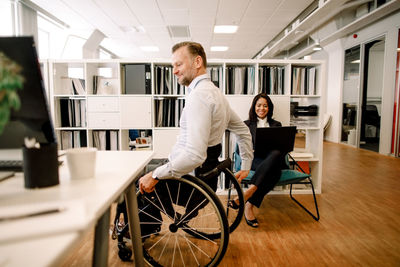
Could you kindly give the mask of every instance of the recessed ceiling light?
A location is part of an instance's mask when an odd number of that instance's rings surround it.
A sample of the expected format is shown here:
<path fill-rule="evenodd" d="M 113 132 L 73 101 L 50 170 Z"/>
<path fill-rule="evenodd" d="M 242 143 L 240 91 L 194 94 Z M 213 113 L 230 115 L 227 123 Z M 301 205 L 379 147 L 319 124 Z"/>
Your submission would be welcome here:
<path fill-rule="evenodd" d="M 314 47 L 313 48 L 314 51 L 318 51 L 322 50 L 322 47 L 319 45 L 317 45 Z"/>
<path fill-rule="evenodd" d="M 235 33 L 237 31 L 238 27 L 239 26 L 233 25 L 218 25 L 214 26 L 214 33 Z"/>
<path fill-rule="evenodd" d="M 159 50 L 160 49 L 156 46 L 141 46 L 140 49 L 146 52 L 158 52 Z"/>
<path fill-rule="evenodd" d="M 356 59 L 358 60 L 354 60 L 349 63 L 358 64 L 360 63 L 360 59 Z"/>
<path fill-rule="evenodd" d="M 213 52 L 218 51 L 218 52 L 221 51 L 226 51 L 230 48 L 226 46 L 212 46 L 210 49 L 210 51 L 215 51 Z"/>

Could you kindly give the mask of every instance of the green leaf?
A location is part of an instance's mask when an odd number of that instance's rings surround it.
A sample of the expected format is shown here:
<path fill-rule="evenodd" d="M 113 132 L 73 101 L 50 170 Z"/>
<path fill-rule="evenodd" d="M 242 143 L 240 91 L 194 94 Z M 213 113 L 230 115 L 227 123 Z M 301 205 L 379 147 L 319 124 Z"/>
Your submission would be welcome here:
<path fill-rule="evenodd" d="M 20 108 L 21 104 L 18 94 L 14 91 L 10 91 L 12 92 L 8 92 L 7 96 L 8 96 L 9 103 L 10 107 L 15 108 L 13 109 L 18 110 Z"/>

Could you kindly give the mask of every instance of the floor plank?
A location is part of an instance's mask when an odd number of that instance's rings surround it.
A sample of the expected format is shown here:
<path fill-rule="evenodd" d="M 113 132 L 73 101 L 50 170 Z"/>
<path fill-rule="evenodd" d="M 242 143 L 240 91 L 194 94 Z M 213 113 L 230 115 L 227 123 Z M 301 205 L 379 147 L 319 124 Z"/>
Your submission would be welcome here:
<path fill-rule="evenodd" d="M 400 183 L 400 159 L 381 155 L 370 151 L 357 149 L 344 145 L 325 142 L 324 147 L 322 194 L 318 196 L 321 218 L 319 222 L 315 221 L 286 196 L 277 195 L 267 196 L 257 214 L 260 225 L 256 230 L 248 226 L 244 220 L 235 232 L 231 234 L 228 250 L 220 266 L 400 266 L 400 197 L 399 193 Z M 90 266 L 93 246 L 93 233 L 89 233 L 62 266 Z M 109 266 L 132 266 L 132 263 L 124 263 L 118 257 L 118 251 L 116 241 L 110 239 Z M 299 195 L 297 198 L 312 208 L 311 195 Z"/>

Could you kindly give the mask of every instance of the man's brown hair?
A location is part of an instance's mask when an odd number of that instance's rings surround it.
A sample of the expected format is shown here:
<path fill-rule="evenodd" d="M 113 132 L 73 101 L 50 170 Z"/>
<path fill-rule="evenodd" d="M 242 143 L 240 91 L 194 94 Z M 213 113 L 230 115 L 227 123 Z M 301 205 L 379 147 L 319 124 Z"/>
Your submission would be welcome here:
<path fill-rule="evenodd" d="M 201 57 L 203 62 L 203 66 L 206 68 L 207 67 L 207 63 L 206 54 L 201 44 L 195 42 L 185 41 L 186 42 L 182 42 L 175 44 L 172 48 L 172 53 L 173 53 L 177 50 L 182 47 L 187 47 L 188 50 L 190 54 L 194 57 L 199 56 Z"/>

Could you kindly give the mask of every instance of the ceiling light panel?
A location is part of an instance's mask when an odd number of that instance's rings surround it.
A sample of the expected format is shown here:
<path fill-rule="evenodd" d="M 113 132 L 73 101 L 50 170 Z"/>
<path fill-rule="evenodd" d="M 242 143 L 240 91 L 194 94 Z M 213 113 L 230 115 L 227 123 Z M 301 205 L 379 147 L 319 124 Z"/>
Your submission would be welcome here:
<path fill-rule="evenodd" d="M 217 52 L 227 51 L 229 48 L 228 46 L 211 46 L 210 51 Z"/>
<path fill-rule="evenodd" d="M 238 27 L 239 26 L 233 25 L 218 25 L 214 26 L 214 33 L 227 33 L 225 34 L 235 33 L 237 31 Z"/>

